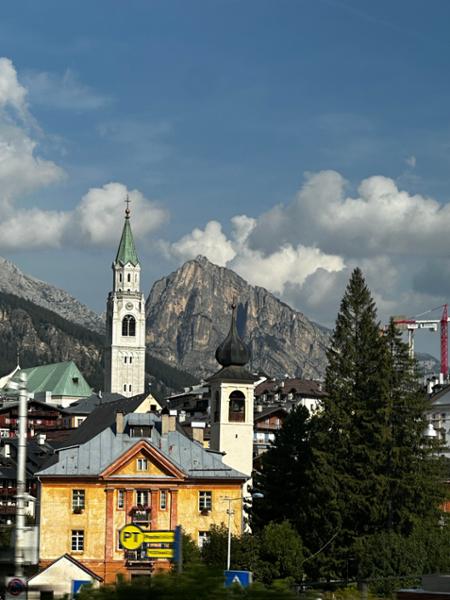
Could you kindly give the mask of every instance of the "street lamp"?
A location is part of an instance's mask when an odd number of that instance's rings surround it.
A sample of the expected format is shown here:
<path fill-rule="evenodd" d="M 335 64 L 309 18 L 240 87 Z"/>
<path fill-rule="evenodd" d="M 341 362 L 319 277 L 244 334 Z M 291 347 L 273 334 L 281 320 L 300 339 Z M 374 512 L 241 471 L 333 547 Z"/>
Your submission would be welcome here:
<path fill-rule="evenodd" d="M 253 499 L 261 499 L 265 495 L 259 492 L 255 492 L 248 497 L 241 496 L 232 498 L 228 497 L 222 497 L 221 499 L 228 502 L 227 514 L 228 516 L 228 528 L 227 551 L 227 565 L 226 570 L 230 570 L 231 558 L 231 516 L 235 513 L 231 508 L 231 504 L 233 501 Z"/>
<path fill-rule="evenodd" d="M 19 371 L 18 382 L 9 381 L 8 388 L 18 390 L 19 399 L 18 416 L 18 443 L 17 466 L 16 503 L 15 545 L 15 577 L 23 577 L 24 573 L 24 560 L 25 542 L 24 538 L 25 526 L 25 507 L 26 485 L 27 415 L 27 403 L 28 399 L 27 388 L 27 375 L 24 371 Z"/>

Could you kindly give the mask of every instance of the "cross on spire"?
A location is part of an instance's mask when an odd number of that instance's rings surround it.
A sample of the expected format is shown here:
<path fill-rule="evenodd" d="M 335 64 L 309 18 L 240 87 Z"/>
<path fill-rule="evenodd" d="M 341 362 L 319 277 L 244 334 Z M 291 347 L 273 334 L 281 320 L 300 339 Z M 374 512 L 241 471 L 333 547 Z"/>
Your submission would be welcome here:
<path fill-rule="evenodd" d="M 126 203 L 125 216 L 126 219 L 129 219 L 130 215 L 130 211 L 131 212 L 129 207 L 130 201 L 128 193 L 124 202 Z"/>

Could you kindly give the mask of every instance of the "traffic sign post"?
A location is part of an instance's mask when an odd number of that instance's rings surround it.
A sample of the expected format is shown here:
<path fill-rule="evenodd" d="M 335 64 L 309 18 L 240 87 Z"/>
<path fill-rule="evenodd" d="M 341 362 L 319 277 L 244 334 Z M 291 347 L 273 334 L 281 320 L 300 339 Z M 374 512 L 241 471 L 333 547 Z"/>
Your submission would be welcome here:
<path fill-rule="evenodd" d="M 27 596 L 27 584 L 25 580 L 19 577 L 8 577 L 6 583 L 6 591 L 5 600 L 26 600 Z"/>
<path fill-rule="evenodd" d="M 252 582 L 252 572 L 248 571 L 224 570 L 225 582 L 225 587 L 230 587 L 236 584 L 243 588 L 246 588 L 250 586 Z"/>
<path fill-rule="evenodd" d="M 169 530 L 160 530 L 148 531 L 141 529 L 138 525 L 128 524 L 121 529 L 119 535 L 120 542 L 122 547 L 128 550 L 136 550 L 144 544 L 146 545 L 146 554 L 148 558 L 172 560 L 177 563 L 179 572 L 181 572 L 182 562 L 182 538 L 181 527 L 177 526 L 175 531 Z"/>

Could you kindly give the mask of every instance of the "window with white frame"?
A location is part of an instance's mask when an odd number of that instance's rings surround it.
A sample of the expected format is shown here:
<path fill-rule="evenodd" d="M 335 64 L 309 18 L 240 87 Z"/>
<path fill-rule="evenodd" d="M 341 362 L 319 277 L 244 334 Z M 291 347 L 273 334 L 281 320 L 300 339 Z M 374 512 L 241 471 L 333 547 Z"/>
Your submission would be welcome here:
<path fill-rule="evenodd" d="M 167 508 L 167 491 L 165 490 L 161 490 L 159 494 L 160 504 L 160 510 L 166 510 Z"/>
<path fill-rule="evenodd" d="M 212 492 L 210 491 L 200 491 L 198 501 L 199 499 L 199 511 L 210 511 L 212 507 Z"/>
<path fill-rule="evenodd" d="M 145 458 L 138 458 L 137 461 L 137 470 L 140 471 L 147 471 L 148 469 L 148 460 Z"/>
<path fill-rule="evenodd" d="M 75 552 L 83 552 L 84 550 L 84 541 L 85 543 L 84 534 L 84 530 L 72 530 L 71 533 L 71 550 Z"/>
<path fill-rule="evenodd" d="M 208 539 L 209 535 L 209 531 L 199 531 L 198 534 L 198 544 L 199 548 L 202 548 L 205 543 Z"/>
<path fill-rule="evenodd" d="M 79 512 L 84 510 L 85 506 L 85 490 L 83 489 L 73 489 L 72 492 L 72 508 L 74 512 Z"/>
<path fill-rule="evenodd" d="M 118 489 L 117 492 L 117 508 L 120 509 L 124 509 L 125 503 L 125 490 L 123 489 Z"/>
<path fill-rule="evenodd" d="M 137 505 L 146 506 L 148 506 L 149 502 L 149 492 L 146 490 L 137 490 L 136 493 L 136 501 Z"/>

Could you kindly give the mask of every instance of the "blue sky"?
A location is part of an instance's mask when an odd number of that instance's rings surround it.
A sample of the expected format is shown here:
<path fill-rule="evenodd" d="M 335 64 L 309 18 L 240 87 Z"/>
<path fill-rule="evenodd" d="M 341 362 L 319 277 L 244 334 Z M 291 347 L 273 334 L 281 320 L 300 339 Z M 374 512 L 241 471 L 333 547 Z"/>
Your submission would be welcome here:
<path fill-rule="evenodd" d="M 236 270 L 253 283 L 265 286 L 312 318 L 331 325 L 350 270 L 360 264 L 380 306 L 380 315 L 417 313 L 450 299 L 449 244 L 447 240 L 450 223 L 450 77 L 450 4 L 445 0 L 423 1 L 313 0 L 194 0 L 62 2 L 18 0 L 3 5 L 0 26 L 0 217 L 0 253 L 27 272 L 66 289 L 97 311 L 102 311 L 111 280 L 110 265 L 120 234 L 124 197 L 129 191 L 134 202 L 133 217 L 146 292 L 154 281 L 197 253 Z"/>

